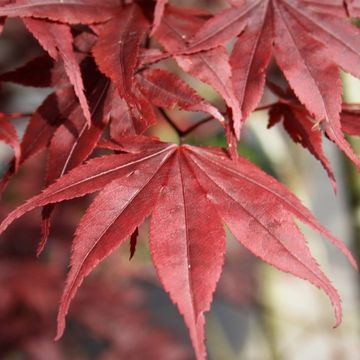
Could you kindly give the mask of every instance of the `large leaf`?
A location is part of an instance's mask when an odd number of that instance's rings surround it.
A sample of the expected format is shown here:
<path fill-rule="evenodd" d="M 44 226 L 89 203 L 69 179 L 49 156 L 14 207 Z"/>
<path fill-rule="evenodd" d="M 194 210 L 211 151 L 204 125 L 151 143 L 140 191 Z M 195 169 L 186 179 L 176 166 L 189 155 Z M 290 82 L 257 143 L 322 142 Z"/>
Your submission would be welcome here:
<path fill-rule="evenodd" d="M 345 140 L 341 131 L 339 113 L 341 109 L 341 86 L 338 70 L 338 66 L 359 77 L 360 59 L 360 30 L 345 20 L 345 9 L 342 2 L 291 0 L 276 0 L 254 1 L 247 0 L 243 1 L 233 1 L 233 6 L 207 20 L 188 41 L 187 47 L 183 46 L 182 52 L 197 52 L 215 48 L 239 36 L 231 56 L 234 90 L 239 97 L 242 109 L 242 115 L 245 119 L 259 102 L 264 88 L 265 71 L 269 62 L 272 44 L 276 60 L 295 93 L 308 110 L 318 121 L 323 123 L 328 135 L 351 160 L 359 166 L 359 160 Z M 336 9 L 341 16 L 332 16 Z"/>
<path fill-rule="evenodd" d="M 58 338 L 62 335 L 65 323 L 64 319 L 71 301 L 84 278 L 93 268 L 134 232 L 147 215 L 151 215 L 150 246 L 154 263 L 161 281 L 185 318 L 198 359 L 205 359 L 204 340 L 204 312 L 208 310 L 222 266 L 224 250 L 224 238 L 220 218 L 227 224 L 237 239 L 255 255 L 279 269 L 309 281 L 326 292 L 332 302 L 336 317 L 336 326 L 341 322 L 341 303 L 338 295 L 311 255 L 304 238 L 294 222 L 295 217 L 323 234 L 344 253 L 356 268 L 356 263 L 347 248 L 318 223 L 311 213 L 285 187 L 244 159 L 230 160 L 226 154 L 220 150 L 180 145 L 166 144 L 148 139 L 144 139 L 124 138 L 122 144 L 113 146 L 114 150 L 129 148 L 132 153 L 106 156 L 94 159 L 74 169 L 9 215 L 0 226 L 0 232 L 4 231 L 13 220 L 36 207 L 58 202 L 101 190 L 85 214 L 77 230 L 73 245 L 70 270 L 60 306 L 58 321 Z"/>

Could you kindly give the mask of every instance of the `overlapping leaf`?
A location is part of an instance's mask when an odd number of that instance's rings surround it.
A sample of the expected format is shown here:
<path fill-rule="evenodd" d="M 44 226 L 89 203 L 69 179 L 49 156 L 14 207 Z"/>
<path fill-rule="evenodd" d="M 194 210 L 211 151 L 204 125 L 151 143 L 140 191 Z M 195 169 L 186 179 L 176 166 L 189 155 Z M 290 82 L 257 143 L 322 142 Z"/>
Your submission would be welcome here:
<path fill-rule="evenodd" d="M 190 87 L 176 75 L 161 69 L 157 69 L 144 72 L 136 78 L 141 90 L 147 98 L 155 105 L 160 107 L 172 109 L 175 105 L 185 110 L 192 111 L 200 111 L 208 113 L 221 122 L 224 122 L 224 118 L 218 110 L 213 106 L 206 102 Z"/>
<path fill-rule="evenodd" d="M 269 63 L 272 49 L 276 60 L 298 98 L 315 118 L 323 123 L 328 135 L 346 154 L 350 159 L 359 165 L 359 161 L 342 135 L 339 115 L 341 108 L 341 86 L 337 68 L 340 67 L 356 76 L 360 76 L 358 69 L 360 68 L 360 31 L 341 16 L 335 17 L 323 9 L 328 9 L 328 2 L 310 2 L 298 0 L 280 0 L 250 1 L 233 2 L 234 6 L 209 19 L 188 42 L 185 51 L 192 53 L 212 49 L 238 37 L 231 58 L 233 86 L 241 105 L 243 120 L 254 110 L 260 99 L 263 91 L 266 69 Z M 335 3 L 333 7 L 345 11 L 343 4 Z M 236 127 L 241 127 L 235 120 Z"/>
<path fill-rule="evenodd" d="M 241 111 L 239 103 L 234 93 L 231 78 L 231 69 L 229 63 L 229 56 L 224 47 L 220 45 L 211 50 L 187 55 L 180 55 L 186 46 L 186 41 L 200 26 L 208 16 L 206 12 L 186 11 L 180 8 L 169 7 L 165 13 L 162 21 L 154 35 L 159 42 L 163 45 L 168 52 L 177 54 L 175 58 L 181 68 L 186 72 L 211 86 L 222 96 L 228 107 L 232 110 L 233 124 L 234 130 L 237 136 L 240 137 L 240 131 Z"/>
<path fill-rule="evenodd" d="M 334 190 L 336 190 L 336 182 L 332 168 L 322 148 L 322 139 L 323 133 L 320 126 L 311 116 L 304 106 L 301 105 L 296 98 L 293 92 L 288 88 L 286 92 L 272 82 L 268 81 L 268 86 L 279 98 L 279 102 L 272 105 L 269 111 L 269 128 L 282 120 L 284 128 L 295 143 L 299 143 L 305 148 L 309 150 L 321 163 L 326 171 L 331 181 Z"/>
<path fill-rule="evenodd" d="M 341 125 L 344 132 L 350 135 L 356 136 L 360 136 L 360 110 L 359 106 L 352 106 L 349 104 L 344 106 L 341 115 Z"/>
<path fill-rule="evenodd" d="M 15 148 L 16 158 L 3 183 L 17 170 L 17 166 L 43 149 L 49 150 L 45 190 L 9 215 L 0 227 L 1 232 L 16 218 L 37 207 L 44 207 L 42 248 L 46 239 L 53 207 L 56 203 L 95 192 L 99 192 L 79 224 L 73 243 L 71 265 L 59 312 L 58 337 L 62 334 L 69 305 L 82 281 L 94 267 L 131 236 L 131 254 L 135 252 L 137 227 L 150 215 L 150 250 L 160 280 L 184 318 L 198 359 L 205 358 L 204 334 L 205 312 L 209 310 L 215 288 L 221 272 L 225 248 L 223 224 L 227 225 L 239 241 L 255 255 L 273 266 L 307 280 L 326 292 L 333 304 L 337 325 L 341 319 L 341 307 L 338 295 L 311 255 L 304 238 L 294 222 L 295 217 L 328 238 L 356 265 L 348 250 L 319 224 L 307 209 L 279 183 L 242 158 L 231 161 L 223 150 L 162 143 L 139 135 L 156 122 L 156 109 L 178 107 L 185 110 L 206 112 L 224 124 L 230 146 L 235 136 L 240 138 L 242 124 L 260 102 L 272 54 L 294 93 L 275 92 L 279 99 L 270 109 L 270 125 L 282 121 L 292 139 L 308 149 L 319 159 L 334 183 L 333 173 L 321 147 L 322 130 L 360 167 L 360 162 L 344 138 L 342 131 L 359 136 L 358 108 L 341 104 L 341 87 L 339 67 L 360 77 L 360 31 L 349 22 L 348 15 L 358 16 L 358 1 L 292 0 L 230 0 L 231 7 L 213 16 L 205 9 L 174 7 L 165 0 L 124 2 L 116 0 L 94 1 L 73 0 L 69 1 L 18 0 L 0 3 L 0 21 L 7 17 L 20 17 L 50 56 L 42 56 L 11 72 L 0 76 L 0 81 L 13 81 L 28 86 L 52 86 L 56 88 L 33 114 L 19 147 L 15 130 L 9 122 L 0 122 L 0 137 Z M 220 110 L 204 100 L 179 77 L 163 68 L 153 69 L 155 63 L 172 57 L 184 71 L 213 87 L 223 99 L 227 109 L 225 120 Z M 119 153 L 84 162 L 99 143 L 104 147 Z M 104 129 L 109 124 L 109 131 L 104 132 L 112 140 L 100 140 Z M 152 42 L 152 36 L 164 47 L 164 51 Z M 227 44 L 235 40 L 231 55 Z"/>
<path fill-rule="evenodd" d="M 46 185 L 53 183 L 59 177 L 80 164 L 87 159 L 97 145 L 103 130 L 109 118 L 109 109 L 104 108 L 109 85 L 106 79 L 100 78 L 90 97 L 92 108 L 92 114 L 93 120 L 90 127 L 87 126 L 87 122 L 82 113 L 80 107 L 75 107 L 68 115 L 66 121 L 57 128 L 52 137 L 49 146 L 49 151 L 47 164 Z M 46 243 L 49 234 L 51 217 L 53 210 L 53 205 L 49 205 L 43 209 L 42 216 L 42 237 L 38 248 L 37 253 L 40 254 Z"/>
<path fill-rule="evenodd" d="M 65 72 L 74 88 L 75 92 L 77 96 L 86 119 L 89 126 L 91 123 L 91 116 L 87 100 L 84 91 L 84 86 L 81 74 L 80 66 L 73 50 L 73 39 L 70 27 L 66 25 L 48 22 L 43 20 L 29 19 L 22 19 L 27 27 L 53 59 L 56 60 L 61 59 L 64 65 Z"/>

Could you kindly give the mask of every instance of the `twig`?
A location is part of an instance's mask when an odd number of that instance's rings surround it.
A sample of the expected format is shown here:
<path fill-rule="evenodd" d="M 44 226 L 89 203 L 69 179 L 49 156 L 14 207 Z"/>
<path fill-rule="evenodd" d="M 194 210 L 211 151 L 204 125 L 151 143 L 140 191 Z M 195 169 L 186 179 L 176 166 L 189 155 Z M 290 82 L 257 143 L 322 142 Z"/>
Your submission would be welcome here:
<path fill-rule="evenodd" d="M 158 108 L 158 110 L 163 117 L 171 126 L 177 133 L 180 138 L 184 136 L 184 133 L 171 118 L 166 112 L 163 108 Z"/>
<path fill-rule="evenodd" d="M 266 110 L 280 103 L 278 102 L 274 102 L 276 103 L 272 103 L 262 106 L 258 107 L 254 110 L 257 111 Z"/>

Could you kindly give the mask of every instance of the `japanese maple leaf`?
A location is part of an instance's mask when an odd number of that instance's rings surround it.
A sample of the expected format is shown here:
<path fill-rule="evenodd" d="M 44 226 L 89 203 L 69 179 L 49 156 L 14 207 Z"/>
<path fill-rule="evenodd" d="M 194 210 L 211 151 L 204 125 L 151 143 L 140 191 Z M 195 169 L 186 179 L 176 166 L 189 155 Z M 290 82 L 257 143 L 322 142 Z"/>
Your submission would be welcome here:
<path fill-rule="evenodd" d="M 32 115 L 26 129 L 20 144 L 20 157 L 17 164 L 20 166 L 26 161 L 38 153 L 46 149 L 56 129 L 64 120 L 63 114 L 66 114 L 69 109 L 78 105 L 73 89 L 70 86 L 56 91 L 48 96 L 44 101 Z M 14 161 L 12 165 L 0 181 L 0 193 L 2 192 L 8 183 L 12 176 L 16 173 L 18 168 Z"/>
<path fill-rule="evenodd" d="M 87 100 L 84 94 L 84 86 L 80 66 L 80 62 L 84 56 L 77 56 L 73 50 L 73 37 L 71 33 L 71 29 L 66 25 L 28 18 L 22 19 L 27 28 L 34 36 L 48 53 L 52 59 L 46 56 L 39 57 L 32 60 L 23 66 L 11 72 L 2 75 L 0 80 L 7 81 L 13 81 L 28 86 L 64 86 L 63 76 L 65 71 L 65 76 L 73 86 L 80 103 L 83 112 L 89 125 L 91 121 L 91 117 Z"/>
<path fill-rule="evenodd" d="M 109 119 L 109 115 L 110 109 L 106 109 L 106 105 L 105 101 L 109 85 L 108 80 L 101 77 L 89 97 L 91 105 L 92 111 L 91 110 L 93 120 L 89 128 L 87 122 L 83 115 L 79 106 L 74 107 L 68 115 L 66 120 L 55 131 L 48 146 L 48 157 L 47 164 L 46 185 L 50 184 L 68 171 L 77 166 L 87 159 L 97 145 L 103 130 Z M 54 205 L 49 205 L 43 208 L 42 217 L 42 237 L 38 247 L 37 254 L 39 255 L 42 251 L 48 238 Z"/>
<path fill-rule="evenodd" d="M 291 89 L 285 91 L 271 81 L 267 81 L 268 86 L 279 98 L 279 102 L 272 105 L 269 111 L 269 128 L 282 120 L 285 129 L 295 143 L 299 143 L 306 148 L 321 162 L 329 177 L 333 187 L 336 191 L 336 181 L 330 164 L 322 148 L 322 140 L 323 130 L 320 124 L 312 116 L 303 105 L 299 102 Z M 352 135 L 357 135 L 353 125 L 359 120 L 355 110 L 345 104 L 341 114 L 341 130 Z M 359 166 L 359 160 L 356 164 Z"/>
<path fill-rule="evenodd" d="M 63 62 L 66 73 L 71 83 L 80 102 L 84 114 L 90 127 L 91 117 L 88 103 L 84 91 L 84 86 L 78 58 L 73 48 L 73 38 L 69 24 L 90 24 L 108 20 L 121 9 L 121 5 L 119 1 L 115 0 L 105 0 L 100 3 L 94 0 L 86 1 L 81 0 L 69 1 L 40 1 L 19 0 L 2 6 L 0 6 L 0 12 L 1 16 L 10 17 L 20 17 L 29 30 L 54 60 Z"/>
<path fill-rule="evenodd" d="M 0 80 L 4 81 L 8 81 L 27 86 L 38 87 L 55 87 L 56 90 L 47 97 L 31 116 L 20 144 L 21 148 L 21 156 L 19 160 L 19 165 L 21 165 L 27 160 L 41 151 L 47 148 L 57 128 L 76 109 L 80 111 L 78 115 L 79 120 L 84 118 L 83 112 L 73 88 L 66 75 L 64 64 L 60 62 L 56 62 L 49 56 L 45 55 L 34 59 L 14 70 L 0 76 Z M 0 190 L 3 190 L 11 177 L 17 170 L 13 164 L 0 182 Z"/>
<path fill-rule="evenodd" d="M 58 177 L 69 169 L 81 163 L 94 149 L 105 125 L 113 118 L 112 125 L 122 134 L 134 134 L 143 132 L 155 118 L 151 105 L 144 99 L 142 94 L 138 95 L 139 103 L 145 108 L 141 111 L 148 113 L 146 120 L 137 109 L 126 109 L 126 113 L 131 115 L 121 117 L 119 109 L 123 102 L 108 80 L 98 71 L 91 57 L 87 57 L 81 63 L 81 70 L 86 75 L 84 84 L 89 100 L 89 106 L 93 120 L 91 126 L 89 127 L 76 96 L 67 79 L 63 64 L 55 63 L 49 56 L 41 56 L 10 72 L 1 75 L 0 80 L 9 81 L 28 86 L 45 87 L 54 87 L 58 89 L 49 95 L 31 117 L 21 143 L 21 156 L 18 161 L 20 165 L 33 156 L 44 149 L 49 148 L 48 170 L 46 183 L 49 184 Z M 16 170 L 13 165 L 0 182 L 0 188 L 3 189 Z M 44 234 L 48 233 L 43 229 Z"/>
<path fill-rule="evenodd" d="M 272 105 L 269 111 L 269 128 L 282 121 L 284 128 L 295 143 L 298 143 L 308 150 L 320 161 L 327 173 L 334 189 L 336 192 L 336 182 L 334 174 L 330 164 L 322 148 L 322 139 L 323 133 L 319 125 L 311 116 L 304 106 L 300 104 L 291 89 L 286 89 L 286 91 L 270 81 L 268 81 L 267 84 L 274 94 L 279 97 L 279 102 Z"/>
<path fill-rule="evenodd" d="M 342 2 L 320 1 L 311 2 L 304 0 L 275 0 L 247 1 L 232 2 L 234 6 L 209 19 L 188 42 L 187 52 L 194 52 L 208 50 L 223 44 L 234 38 L 238 37 L 231 56 L 232 74 L 232 83 L 241 105 L 243 120 L 254 110 L 260 99 L 263 91 L 266 72 L 273 49 L 275 59 L 296 95 L 316 120 L 322 122 L 328 135 L 346 154 L 350 159 L 359 165 L 359 160 L 345 140 L 342 134 L 339 115 L 341 108 L 341 85 L 338 69 L 340 67 L 360 78 L 360 31 L 341 16 L 333 16 L 324 10 L 328 4 L 333 5 L 344 12 L 344 8 Z M 320 6 L 310 6 L 316 4 Z"/>
<path fill-rule="evenodd" d="M 198 359 L 204 359 L 206 355 L 204 344 L 204 312 L 209 310 L 215 288 L 222 268 L 225 249 L 225 237 L 223 223 L 227 224 L 238 241 L 258 257 L 281 270 L 307 280 L 326 292 L 333 304 L 337 326 L 341 320 L 341 306 L 338 294 L 311 255 L 304 238 L 294 221 L 295 217 L 323 234 L 344 253 L 356 268 L 356 263 L 345 246 L 320 225 L 309 211 L 282 185 L 243 158 L 233 162 L 223 150 L 164 143 L 137 136 L 123 139 L 120 145 L 113 144 L 113 149 L 123 151 L 127 148 L 128 154 L 109 155 L 93 159 L 69 172 L 32 199 L 12 212 L 0 226 L 0 232 L 4 231 L 10 223 L 23 214 L 37 207 L 81 196 L 93 192 L 100 191 L 78 226 L 72 248 L 71 267 L 61 301 L 58 318 L 58 338 L 62 335 L 70 302 L 84 279 L 94 267 L 127 239 L 144 220 L 147 216 L 151 215 L 150 236 L 150 251 L 160 280 L 184 318 Z"/>
<path fill-rule="evenodd" d="M 202 51 L 197 53 L 186 55 L 181 54 L 187 43 L 186 39 L 190 38 L 199 28 L 209 16 L 206 11 L 191 10 L 168 6 L 154 36 L 164 47 L 168 52 L 177 54 L 175 59 L 180 67 L 186 72 L 213 87 L 214 90 L 218 92 L 232 112 L 233 124 L 233 128 L 235 133 L 238 138 L 240 137 L 240 132 L 241 110 L 239 102 L 233 90 L 233 85 L 231 79 L 231 68 L 229 64 L 229 56 L 226 50 L 222 44 L 208 51 Z"/>
<path fill-rule="evenodd" d="M 132 89 L 135 68 L 138 63 L 140 48 L 140 44 L 149 25 L 139 6 L 135 4 L 126 7 L 113 18 L 105 24 L 99 26 L 99 37 L 92 52 L 100 70 L 112 80 L 118 89 L 120 96 L 124 98 L 128 97 Z"/>
<path fill-rule="evenodd" d="M 322 132 L 318 129 L 305 109 L 301 108 L 292 107 L 286 104 L 279 103 L 273 106 L 269 112 L 270 118 L 268 127 L 271 127 L 282 120 L 284 128 L 295 143 L 298 143 L 309 150 L 321 163 L 326 171 L 330 179 L 334 189 L 336 189 L 336 181 L 331 165 L 323 151 L 322 146 Z"/>
<path fill-rule="evenodd" d="M 16 69 L 0 75 L 0 81 L 5 82 L 12 82 L 26 86 L 39 87 L 50 87 L 61 79 L 55 79 L 59 73 L 63 74 L 63 70 L 60 70 L 60 66 L 56 67 L 55 68 L 53 59 L 49 55 L 44 55 L 33 59 Z"/>

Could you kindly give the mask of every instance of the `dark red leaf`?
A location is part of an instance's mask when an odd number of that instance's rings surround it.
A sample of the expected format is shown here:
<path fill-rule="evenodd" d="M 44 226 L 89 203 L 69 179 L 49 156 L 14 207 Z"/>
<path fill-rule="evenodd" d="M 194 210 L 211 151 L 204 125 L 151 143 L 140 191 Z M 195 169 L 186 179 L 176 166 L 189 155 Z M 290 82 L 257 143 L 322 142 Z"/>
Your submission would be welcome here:
<path fill-rule="evenodd" d="M 35 58 L 24 65 L 12 71 L 0 75 L 0 81 L 7 81 L 12 82 L 26 86 L 39 87 L 50 87 L 59 80 L 56 73 L 56 70 L 54 70 L 54 62 L 52 58 L 47 55 Z"/>
<path fill-rule="evenodd" d="M 342 130 L 346 133 L 350 135 L 356 136 L 360 136 L 360 109 L 355 109 L 353 110 L 349 108 L 350 109 L 344 109 L 341 114 L 341 124 Z"/>
<path fill-rule="evenodd" d="M 272 107 L 269 113 L 270 117 L 269 122 L 269 127 L 273 126 L 279 121 L 283 120 L 283 126 L 294 142 L 300 144 L 307 149 L 321 162 L 331 181 L 334 190 L 336 190 L 336 181 L 331 165 L 323 151 L 322 146 L 322 133 L 319 128 L 316 127 L 310 116 L 305 109 L 299 108 L 285 104 L 277 104 Z"/>
<path fill-rule="evenodd" d="M 30 17 L 46 19 L 73 24 L 80 24 L 78 23 L 89 24 L 106 21 L 111 18 L 115 10 L 121 6 L 119 0 L 103 0 L 100 2 L 97 0 L 61 0 L 63 1 L 52 0 L 44 2 L 43 0 L 17 0 L 17 1 L 0 7 L 0 16 L 13 17 Z"/>
<path fill-rule="evenodd" d="M 68 171 L 79 165 L 88 158 L 96 146 L 108 119 L 106 114 L 103 113 L 104 100 L 108 89 L 108 82 L 103 78 L 90 96 L 91 103 L 93 104 L 92 111 L 93 123 L 89 128 L 80 107 L 76 107 L 68 116 L 65 122 L 56 129 L 49 145 L 49 150 L 47 166 L 46 185 L 49 185 Z M 43 250 L 49 235 L 51 218 L 55 206 L 49 205 L 43 209 L 42 216 L 42 236 L 37 251 L 38 256 Z"/>
<path fill-rule="evenodd" d="M 84 93 L 84 86 L 79 63 L 73 50 L 73 38 L 71 32 L 70 27 L 62 24 L 52 23 L 43 20 L 27 19 L 23 19 L 24 23 L 31 32 L 38 40 L 43 47 L 54 60 L 62 59 L 65 71 L 71 83 L 80 102 L 84 114 L 89 126 L 91 123 L 91 116 L 87 100 Z"/>
<path fill-rule="evenodd" d="M 174 74 L 160 69 L 156 69 L 143 72 L 137 78 L 141 90 L 149 101 L 155 105 L 161 107 L 171 109 L 177 106 L 185 110 L 192 111 L 199 111 L 206 112 L 221 122 L 224 122 L 224 118 L 216 108 L 203 99 L 190 87 L 181 79 Z"/>
<path fill-rule="evenodd" d="M 204 343 L 204 326 L 205 322 L 204 313 L 209 310 L 215 288 L 221 273 L 225 248 L 225 235 L 223 226 L 215 208 L 209 202 L 207 198 L 207 190 L 200 187 L 197 178 L 197 174 L 190 169 L 185 156 L 186 149 L 179 149 L 165 185 L 157 202 L 152 216 L 150 234 L 150 248 L 154 264 L 163 287 L 169 294 L 172 300 L 178 307 L 190 332 L 190 336 L 198 359 L 204 359 L 206 353 Z"/>
<path fill-rule="evenodd" d="M 252 17 L 248 20 L 246 30 L 242 36 L 238 39 L 235 45 L 230 58 L 230 63 L 232 70 L 232 81 L 234 92 L 240 103 L 242 115 L 242 121 L 246 120 L 250 114 L 256 107 L 260 101 L 263 92 L 266 75 L 266 70 L 270 61 L 272 52 L 272 34 L 271 11 L 264 2 L 260 12 L 261 16 L 257 17 Z"/>
<path fill-rule="evenodd" d="M 27 127 L 21 143 L 22 154 L 21 159 L 22 163 L 47 147 L 56 129 L 63 121 L 68 113 L 77 105 L 74 92 L 72 88 L 65 88 L 56 91 L 55 93 L 50 94 L 35 112 L 30 121 Z"/>
<path fill-rule="evenodd" d="M 148 24 L 139 7 L 135 4 L 126 7 L 115 17 L 104 25 L 100 26 L 99 38 L 92 52 L 100 70 L 113 81 L 117 88 L 121 97 L 127 98 L 132 89 L 135 68 L 138 62 L 140 43 L 148 26 Z"/>
<path fill-rule="evenodd" d="M 232 111 L 234 131 L 239 139 L 240 133 L 240 124 L 242 118 L 240 104 L 234 92 L 233 85 L 231 79 L 231 69 L 229 65 L 229 55 L 224 47 L 219 46 L 216 48 L 205 52 L 201 52 L 186 56 L 175 56 L 175 58 L 181 68 L 186 72 L 214 88 L 222 97 L 228 106 Z M 180 12 L 175 8 L 169 8 L 169 12 L 166 12 L 162 22 L 155 34 L 156 37 L 168 52 L 178 52 L 186 46 L 186 38 L 202 24 L 204 20 L 195 15 L 188 14 L 184 12 Z"/>

